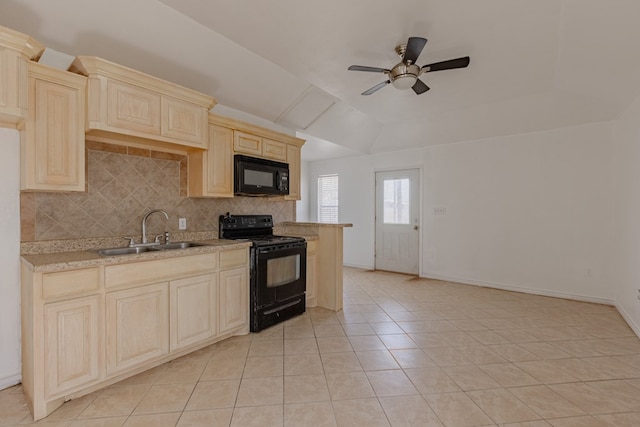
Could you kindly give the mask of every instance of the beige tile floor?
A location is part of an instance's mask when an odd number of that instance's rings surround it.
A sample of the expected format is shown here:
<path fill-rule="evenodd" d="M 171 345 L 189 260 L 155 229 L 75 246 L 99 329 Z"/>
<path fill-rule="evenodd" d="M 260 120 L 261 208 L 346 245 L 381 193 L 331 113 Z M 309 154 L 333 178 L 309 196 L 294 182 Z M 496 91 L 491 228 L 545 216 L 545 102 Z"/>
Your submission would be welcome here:
<path fill-rule="evenodd" d="M 229 339 L 74 401 L 70 401 L 41 422 L 49 427 L 181 426 L 281 426 L 498 426 L 543 427 L 640 426 L 640 342 L 613 307 L 415 278 L 396 274 L 345 269 L 345 310 L 337 313 L 322 309 L 310 309 L 304 315 L 256 334 Z M 0 391 L 0 426 L 29 425 L 31 421 L 20 386 Z"/>

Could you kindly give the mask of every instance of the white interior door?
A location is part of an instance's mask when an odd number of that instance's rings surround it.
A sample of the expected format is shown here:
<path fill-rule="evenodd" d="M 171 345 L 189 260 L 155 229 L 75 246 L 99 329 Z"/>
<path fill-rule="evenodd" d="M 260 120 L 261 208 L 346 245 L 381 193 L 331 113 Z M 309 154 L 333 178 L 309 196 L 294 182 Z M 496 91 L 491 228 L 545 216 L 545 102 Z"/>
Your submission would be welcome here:
<path fill-rule="evenodd" d="M 419 258 L 419 227 L 420 223 L 419 212 L 419 178 L 420 174 L 418 169 L 411 169 L 407 170 L 376 172 L 376 238 L 375 265 L 376 269 L 411 274 L 418 274 Z"/>

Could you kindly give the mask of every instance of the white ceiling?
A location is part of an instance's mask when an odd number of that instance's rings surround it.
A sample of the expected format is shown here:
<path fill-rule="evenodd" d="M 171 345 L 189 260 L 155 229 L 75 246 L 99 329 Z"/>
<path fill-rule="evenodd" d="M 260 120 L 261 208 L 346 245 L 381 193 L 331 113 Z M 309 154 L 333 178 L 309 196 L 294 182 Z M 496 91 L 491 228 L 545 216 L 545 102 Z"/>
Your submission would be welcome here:
<path fill-rule="evenodd" d="M 257 117 L 281 130 L 286 114 L 298 116 L 304 113 L 296 103 L 308 92 L 332 101 L 315 113 L 322 114 L 302 131 L 313 141 L 303 155 L 308 160 L 359 153 L 372 153 L 550 129 L 616 119 L 640 92 L 640 2 L 636 0 L 407 0 L 392 2 L 385 0 L 328 0 L 312 2 L 296 0 L 113 0 L 100 2 L 81 0 L 4 0 L 0 2 L 0 24 L 30 34 L 49 47 L 71 54 L 100 56 L 214 96 L 229 111 L 237 110 Z M 353 64 L 391 68 L 398 60 L 393 48 L 411 36 L 425 37 L 429 40 L 418 61 L 419 65 L 469 55 L 472 59 L 469 68 L 424 74 L 421 78 L 432 89 L 420 96 L 388 86 L 368 97 L 359 93 L 385 79 L 383 74 L 346 71 Z"/>

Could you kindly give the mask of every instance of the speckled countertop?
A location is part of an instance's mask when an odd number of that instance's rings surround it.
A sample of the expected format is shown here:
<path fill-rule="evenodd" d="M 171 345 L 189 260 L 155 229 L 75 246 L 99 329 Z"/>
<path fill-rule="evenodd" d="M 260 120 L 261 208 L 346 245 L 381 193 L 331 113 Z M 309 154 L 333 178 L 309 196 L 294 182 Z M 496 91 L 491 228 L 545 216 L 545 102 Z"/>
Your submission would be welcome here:
<path fill-rule="evenodd" d="M 182 249 L 176 249 L 144 252 L 139 254 L 108 256 L 98 254 L 96 250 L 87 250 L 33 254 L 22 254 L 21 259 L 22 263 L 34 272 L 48 272 L 82 268 L 104 265 L 109 265 L 152 260 L 216 252 L 222 249 L 227 250 L 246 248 L 252 244 L 248 241 L 215 239 L 197 241 L 208 246 L 199 246 Z"/>

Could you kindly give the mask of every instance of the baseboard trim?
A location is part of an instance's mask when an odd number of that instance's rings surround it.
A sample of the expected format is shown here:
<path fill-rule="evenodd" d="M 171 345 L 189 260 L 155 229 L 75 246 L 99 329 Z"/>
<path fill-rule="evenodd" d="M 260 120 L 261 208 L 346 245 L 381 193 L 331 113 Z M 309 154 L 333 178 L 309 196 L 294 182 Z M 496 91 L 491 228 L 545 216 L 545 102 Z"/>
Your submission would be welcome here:
<path fill-rule="evenodd" d="M 583 302 L 587 302 L 613 306 L 617 306 L 615 300 L 584 295 L 559 292 L 548 290 L 530 288 L 504 284 L 474 280 L 435 274 L 426 274 L 424 273 L 419 276 L 422 278 L 439 280 L 478 286 L 503 290 L 519 292 L 536 295 L 545 296 L 568 299 Z"/>
<path fill-rule="evenodd" d="M 21 373 L 17 373 L 6 377 L 0 378 L 0 390 L 2 390 L 18 384 L 21 383 Z"/>
<path fill-rule="evenodd" d="M 368 266 L 356 264 L 346 263 L 344 263 L 343 266 L 346 267 L 361 269 L 366 270 L 373 270 L 376 268 L 373 266 Z"/>
<path fill-rule="evenodd" d="M 639 339 L 640 337 L 640 326 L 634 322 L 633 318 L 625 311 L 623 307 L 616 303 L 615 307 L 632 330 Z"/>

